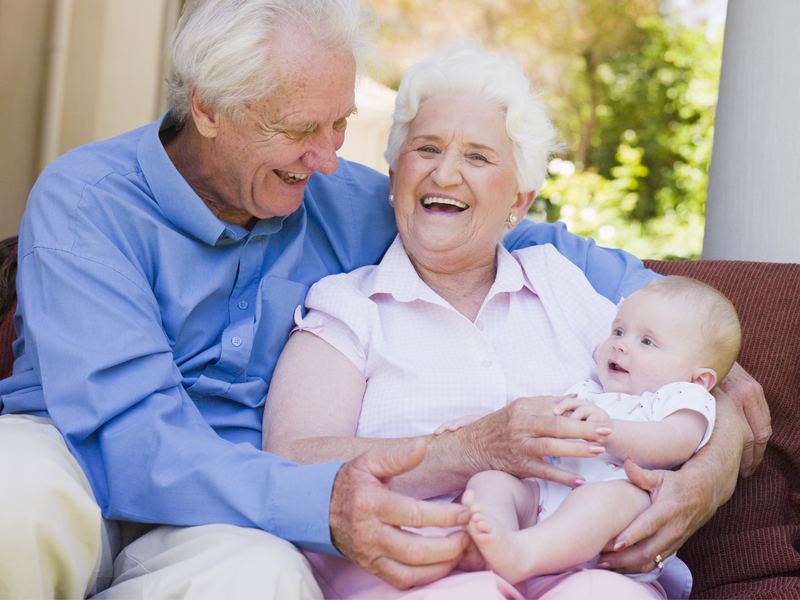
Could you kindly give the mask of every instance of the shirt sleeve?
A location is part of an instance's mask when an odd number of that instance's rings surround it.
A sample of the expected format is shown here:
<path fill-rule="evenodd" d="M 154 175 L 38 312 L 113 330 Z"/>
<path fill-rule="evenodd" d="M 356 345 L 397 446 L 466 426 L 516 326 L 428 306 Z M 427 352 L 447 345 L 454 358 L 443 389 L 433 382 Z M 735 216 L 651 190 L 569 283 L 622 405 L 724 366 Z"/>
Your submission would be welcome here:
<path fill-rule="evenodd" d="M 295 322 L 299 330 L 310 332 L 321 338 L 347 357 L 366 377 L 367 361 L 371 327 L 369 322 L 377 320 L 378 316 L 375 304 L 354 285 L 357 275 L 372 267 L 366 267 L 354 273 L 333 275 L 322 279 L 313 286 L 306 297 L 307 314 L 303 317 L 299 306 L 295 314 Z"/>
<path fill-rule="evenodd" d="M 656 392 L 653 405 L 653 419 L 659 421 L 680 410 L 691 410 L 701 413 L 707 420 L 707 427 L 704 435 L 696 450 L 698 450 L 704 446 L 710 438 L 714 427 L 716 412 L 715 398 L 705 388 L 698 384 L 687 382 L 675 382 L 663 386 Z"/>
<path fill-rule="evenodd" d="M 536 245 L 550 243 L 564 256 L 581 269 L 596 291 L 616 304 L 622 299 L 640 288 L 651 280 L 660 277 L 657 273 L 645 268 L 641 260 L 625 251 L 600 247 L 590 238 L 586 238 L 568 232 L 564 223 L 536 223 L 523 219 L 517 227 L 506 235 L 503 243 L 509 251 Z"/>
<path fill-rule="evenodd" d="M 181 373 L 175 364 L 154 292 L 113 244 L 101 235 L 77 233 L 70 247 L 26 247 L 19 266 L 19 294 L 24 326 L 25 351 L 43 388 L 48 411 L 89 480 L 106 518 L 179 525 L 223 523 L 260 528 L 311 550 L 336 553 L 330 539 L 329 506 L 334 479 L 342 463 L 300 466 L 247 444 L 227 442 L 210 427 L 181 384 Z"/>

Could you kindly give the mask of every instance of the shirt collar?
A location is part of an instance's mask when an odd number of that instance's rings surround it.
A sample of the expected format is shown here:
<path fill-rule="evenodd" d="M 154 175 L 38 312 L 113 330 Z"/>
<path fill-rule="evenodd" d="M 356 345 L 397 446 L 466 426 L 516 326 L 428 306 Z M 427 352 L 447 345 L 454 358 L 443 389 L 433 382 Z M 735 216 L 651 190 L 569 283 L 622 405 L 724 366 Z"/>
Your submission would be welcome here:
<path fill-rule="evenodd" d="M 238 241 L 251 234 L 247 229 L 226 223 L 218 219 L 175 168 L 160 139 L 159 132 L 175 125 L 176 121 L 168 111 L 161 118 L 146 128 L 137 148 L 137 157 L 143 173 L 156 201 L 167 219 L 178 228 L 210 245 L 215 245 L 222 238 Z M 285 217 L 276 217 L 259 221 L 253 229 L 253 235 L 264 235 L 274 233 L 280 229 Z"/>
<path fill-rule="evenodd" d="M 366 280 L 362 289 L 367 296 L 383 293 L 390 294 L 399 302 L 410 302 L 419 299 L 438 304 L 447 304 L 444 300 L 429 288 L 420 278 L 405 251 L 400 235 L 398 235 L 380 263 L 370 274 Z M 520 265 L 500 243 L 497 248 L 497 273 L 495 281 L 485 301 L 487 301 L 497 294 L 518 292 L 523 286 L 534 291 L 532 286 L 525 276 Z"/>

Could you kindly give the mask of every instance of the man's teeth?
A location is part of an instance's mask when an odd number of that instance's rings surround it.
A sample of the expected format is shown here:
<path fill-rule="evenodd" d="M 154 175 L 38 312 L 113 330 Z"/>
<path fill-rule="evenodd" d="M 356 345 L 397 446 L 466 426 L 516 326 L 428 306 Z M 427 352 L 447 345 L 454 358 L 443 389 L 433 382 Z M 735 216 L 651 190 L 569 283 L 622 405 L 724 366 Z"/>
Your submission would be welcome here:
<path fill-rule="evenodd" d="M 436 197 L 428 197 L 422 200 L 425 206 L 429 206 L 432 204 L 447 204 L 455 206 L 461 209 L 467 209 L 468 205 L 462 202 L 453 199 Z"/>
<path fill-rule="evenodd" d="M 295 183 L 303 180 L 307 178 L 309 174 L 293 173 L 277 170 L 275 171 L 281 179 L 288 183 Z"/>

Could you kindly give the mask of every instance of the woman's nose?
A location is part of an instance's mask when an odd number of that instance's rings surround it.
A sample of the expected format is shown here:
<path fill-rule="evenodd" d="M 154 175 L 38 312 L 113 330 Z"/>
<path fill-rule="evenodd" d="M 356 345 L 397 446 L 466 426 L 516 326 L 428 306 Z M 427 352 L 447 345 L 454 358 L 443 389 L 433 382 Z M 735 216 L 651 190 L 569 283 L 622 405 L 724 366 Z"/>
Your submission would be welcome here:
<path fill-rule="evenodd" d="M 458 185 L 462 182 L 462 178 L 460 170 L 460 162 L 456 158 L 445 153 L 439 160 L 434 170 L 431 174 L 431 178 L 438 186 L 443 188 Z"/>

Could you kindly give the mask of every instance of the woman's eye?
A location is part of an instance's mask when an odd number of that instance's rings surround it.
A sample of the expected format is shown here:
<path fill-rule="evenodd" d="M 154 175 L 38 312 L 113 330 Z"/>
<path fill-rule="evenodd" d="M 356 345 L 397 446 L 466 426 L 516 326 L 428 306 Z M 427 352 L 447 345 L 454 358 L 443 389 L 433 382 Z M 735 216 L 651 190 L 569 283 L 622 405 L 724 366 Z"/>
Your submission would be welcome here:
<path fill-rule="evenodd" d="M 488 163 L 488 159 L 482 155 L 478 154 L 472 154 L 468 156 L 469 159 L 474 160 L 480 162 Z"/>
<path fill-rule="evenodd" d="M 437 152 L 436 148 L 432 146 L 423 146 L 419 148 L 418 147 L 417 151 L 424 153 L 432 154 Z"/>

